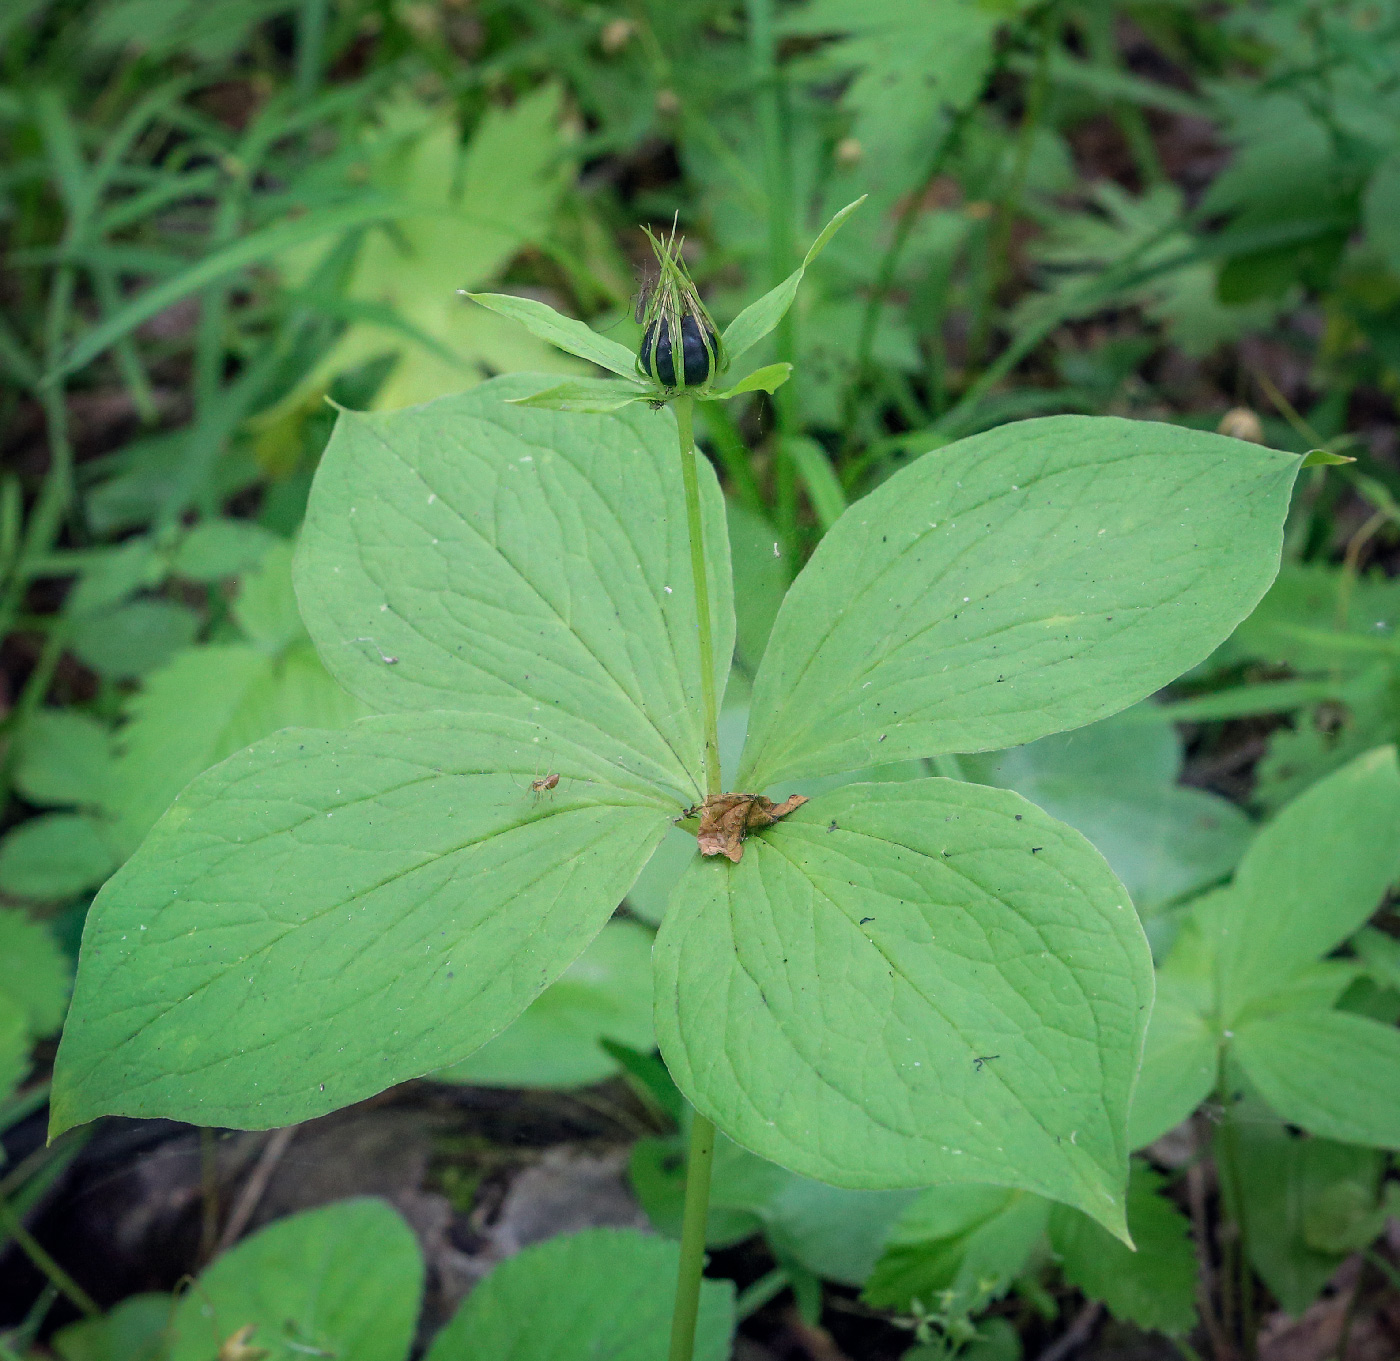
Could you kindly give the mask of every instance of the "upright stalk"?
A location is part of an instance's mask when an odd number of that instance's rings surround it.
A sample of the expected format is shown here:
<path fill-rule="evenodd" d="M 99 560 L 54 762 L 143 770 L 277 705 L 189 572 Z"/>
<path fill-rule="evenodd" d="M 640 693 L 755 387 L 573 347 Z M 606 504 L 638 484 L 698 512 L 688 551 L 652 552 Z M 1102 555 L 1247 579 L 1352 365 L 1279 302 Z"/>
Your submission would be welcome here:
<path fill-rule="evenodd" d="M 793 193 L 784 87 L 778 63 L 773 0 L 746 0 L 750 67 L 755 93 L 755 114 L 762 145 L 768 233 L 768 287 L 774 287 L 790 274 L 795 263 Z M 798 561 L 798 503 L 797 468 L 785 442 L 797 431 L 796 384 L 789 381 L 773 396 L 778 429 L 774 465 L 775 521 L 790 561 Z M 788 309 L 774 332 L 774 358 L 781 362 L 794 362 L 797 348 L 795 309 Z"/>
<path fill-rule="evenodd" d="M 713 1122 L 696 1112 L 691 1124 L 678 1281 L 671 1330 L 669 1361 L 692 1361 L 703 1269 L 705 1261 L 705 1242 L 716 1131 Z"/>
<path fill-rule="evenodd" d="M 722 792 L 717 732 L 717 703 L 711 617 L 693 433 L 693 397 L 680 396 L 673 404 L 678 425 L 682 472 L 686 502 L 691 563 L 696 608 L 704 718 L 704 777 L 706 797 Z"/>
<path fill-rule="evenodd" d="M 714 1124 L 697 1112 L 691 1123 L 679 1268 L 668 1361 L 692 1361 L 703 1269 L 712 1166 L 716 1133 Z M 704 783 L 707 797 L 722 792 L 717 733 L 717 706 L 712 629 L 693 430 L 693 398 L 683 395 L 672 402 L 677 420 L 686 506 L 700 658 L 702 700 L 704 712 Z"/>

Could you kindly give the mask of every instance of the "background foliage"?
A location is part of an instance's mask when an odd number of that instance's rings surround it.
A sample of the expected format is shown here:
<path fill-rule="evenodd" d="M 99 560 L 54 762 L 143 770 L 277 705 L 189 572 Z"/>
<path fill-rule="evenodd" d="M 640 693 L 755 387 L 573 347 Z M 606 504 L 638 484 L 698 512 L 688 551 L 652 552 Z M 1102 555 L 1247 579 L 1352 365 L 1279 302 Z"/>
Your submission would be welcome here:
<path fill-rule="evenodd" d="M 752 1344 L 804 1348 L 820 1323 L 851 1356 L 1015 1355 L 1110 1316 L 1221 1359 L 1295 1338 L 1293 1356 L 1387 1356 L 1396 1331 L 1391 1152 L 1400 1142 L 1400 930 L 1388 896 L 1396 879 L 1400 473 L 1394 405 L 1400 365 L 1400 14 L 1372 0 L 1231 0 L 1231 4 L 937 0 L 641 0 L 609 6 L 565 0 L 14 0 L 0 16 L 0 439 L 0 657 L 5 808 L 0 848 L 0 1205 L 7 1264 L 57 1257 L 48 1278 L 26 1265 L 0 1300 L 7 1349 L 49 1348 L 71 1361 L 219 1352 L 257 1314 L 256 1348 L 394 1359 L 407 1354 L 422 1289 L 418 1247 L 386 1207 L 352 1200 L 274 1224 L 216 1261 L 177 1304 L 62 1269 L 83 1256 L 54 1216 L 88 1157 L 81 1131 L 44 1150 L 41 1109 L 87 904 L 191 778 L 290 725 L 339 731 L 366 712 L 351 694 L 408 645 L 368 635 L 327 671 L 295 607 L 290 560 L 337 405 L 371 413 L 411 406 L 517 370 L 586 377 L 580 365 L 456 292 L 493 290 L 551 303 L 631 348 L 643 225 L 680 226 L 690 267 L 720 325 L 794 269 L 819 225 L 862 192 L 871 197 L 811 267 L 793 313 L 749 358 L 798 365 L 788 386 L 699 413 L 733 547 L 736 646 L 722 733 L 736 739 L 783 592 L 845 507 L 863 496 L 893 518 L 889 477 L 956 439 L 1033 415 L 1113 414 L 1355 459 L 1299 480 L 1279 581 L 1226 645 L 1158 700 L 1075 732 L 941 764 L 938 772 L 1020 793 L 1088 836 L 1130 890 L 1156 953 L 1158 998 L 1133 1122 L 1132 1257 L 1083 1216 L 1028 1193 L 976 1186 L 903 1193 L 841 1191 L 722 1146 L 710 1231 Z M 687 1111 L 652 1055 L 650 940 L 688 840 L 672 830 L 598 942 L 507 1032 L 442 1077 L 448 1091 L 588 1088 L 628 1109 L 631 1185 L 655 1228 L 674 1233 Z M 637 1282 L 667 1275 L 669 1245 L 619 1228 L 529 1249 L 500 1269 L 433 1343 L 433 1351 L 544 1357 L 549 1336 L 627 1322 L 616 1343 L 644 1349 L 670 1304 Z M 536 1337 L 503 1340 L 542 1279 L 569 1278 Z M 719 1284 L 704 1304 L 711 1354 L 722 1357 L 734 1302 Z M 474 1208 L 479 1148 L 437 1182 Z M 212 1240 L 139 1288 L 167 1291 L 211 1257 Z M 270 1273 L 310 1273 L 317 1288 L 261 1302 Z M 371 1327 L 361 1316 L 368 1241 L 383 1302 Z M 865 773 L 887 783 L 925 772 L 923 762 L 888 760 Z M 863 736 L 831 728 L 803 739 L 810 752 Z M 108 1314 L 74 1323 L 92 1294 Z"/>

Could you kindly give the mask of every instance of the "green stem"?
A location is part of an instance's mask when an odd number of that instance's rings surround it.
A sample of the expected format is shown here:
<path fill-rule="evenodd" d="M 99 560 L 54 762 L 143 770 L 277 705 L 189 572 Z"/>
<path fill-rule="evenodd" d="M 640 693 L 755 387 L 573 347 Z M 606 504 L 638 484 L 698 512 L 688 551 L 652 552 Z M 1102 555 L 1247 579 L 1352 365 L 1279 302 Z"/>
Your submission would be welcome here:
<path fill-rule="evenodd" d="M 1218 1091 L 1222 1112 L 1219 1133 L 1219 1168 L 1226 1192 L 1225 1205 L 1233 1220 L 1234 1233 L 1230 1243 L 1230 1259 L 1222 1273 L 1222 1282 L 1231 1266 L 1233 1270 L 1232 1290 L 1238 1324 L 1238 1334 L 1246 1361 L 1253 1361 L 1257 1354 L 1257 1338 L 1248 1218 L 1244 1204 L 1236 1126 L 1230 1095 L 1222 1080 Z"/>
<path fill-rule="evenodd" d="M 682 470 L 686 503 L 693 584 L 696 603 L 697 625 L 700 658 L 702 699 L 704 711 L 704 771 L 706 797 L 722 792 L 717 729 L 717 703 L 711 618 L 693 430 L 694 398 L 683 395 L 673 402 L 678 427 Z"/>
<path fill-rule="evenodd" d="M 763 153 L 768 235 L 768 287 L 774 287 L 791 273 L 794 262 L 792 179 L 788 145 L 784 91 L 778 62 L 772 0 L 746 0 L 750 66 L 755 92 L 755 112 Z M 799 545 L 797 469 L 785 440 L 797 430 L 796 385 L 789 381 L 773 397 L 778 429 L 774 461 L 775 521 L 790 561 L 797 561 Z M 795 309 L 788 310 L 774 332 L 774 358 L 780 362 L 794 362 L 797 348 Z"/>
<path fill-rule="evenodd" d="M 304 0 L 297 17 L 297 35 L 295 80 L 297 93 L 301 99 L 313 95 L 320 81 L 327 20 L 327 0 Z"/>
<path fill-rule="evenodd" d="M 7 1201 L 0 1200 L 0 1223 L 38 1270 L 87 1317 L 96 1317 L 101 1311 L 92 1299 L 34 1238 Z"/>
<path fill-rule="evenodd" d="M 691 1125 L 680 1258 L 668 1361 L 692 1361 L 701 1282 L 705 1259 L 705 1242 L 716 1127 L 706 1118 L 696 1112 Z M 704 777 L 707 797 L 722 791 L 717 734 L 717 704 L 711 618 L 693 429 L 694 399 L 684 395 L 673 402 L 678 428 L 696 609 L 704 716 Z"/>
<path fill-rule="evenodd" d="M 791 1283 L 788 1271 L 782 1266 L 776 1266 L 740 1293 L 735 1302 L 735 1317 L 742 1321 L 758 1311 L 789 1287 Z"/>
<path fill-rule="evenodd" d="M 705 1262 L 705 1242 L 716 1131 L 712 1122 L 696 1112 L 691 1125 L 679 1270 L 668 1361 L 692 1361 L 703 1269 Z"/>

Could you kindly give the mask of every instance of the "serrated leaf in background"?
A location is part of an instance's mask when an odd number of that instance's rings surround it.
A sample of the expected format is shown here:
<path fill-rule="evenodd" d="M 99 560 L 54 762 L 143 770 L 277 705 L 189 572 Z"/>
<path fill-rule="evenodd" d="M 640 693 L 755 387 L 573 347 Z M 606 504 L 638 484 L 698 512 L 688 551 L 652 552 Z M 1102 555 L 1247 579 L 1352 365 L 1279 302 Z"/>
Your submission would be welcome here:
<path fill-rule="evenodd" d="M 1197 1262 L 1188 1220 L 1162 1193 L 1165 1180 L 1141 1159 L 1133 1160 L 1128 1193 L 1128 1225 L 1137 1251 L 1132 1251 L 1082 1214 L 1058 1205 L 1052 1209 L 1049 1224 L 1051 1243 L 1061 1260 L 1065 1280 L 1093 1299 L 1103 1301 L 1116 1319 L 1179 1336 L 1189 1333 L 1195 1325 Z"/>
<path fill-rule="evenodd" d="M 1047 234 L 1030 247 L 1030 256 L 1041 269 L 1041 291 L 1027 294 L 1012 312 L 1013 328 L 1029 327 L 1048 311 L 1083 317 L 1103 310 L 1110 301 L 1140 306 L 1148 319 L 1161 323 L 1168 338 L 1190 356 L 1203 358 L 1222 344 L 1271 324 L 1281 304 L 1264 299 L 1236 306 L 1222 303 L 1216 295 L 1216 267 L 1211 261 L 1186 262 L 1145 283 L 1125 288 L 1112 300 L 1097 292 L 1084 292 L 1081 307 L 1070 307 L 1070 300 L 1083 283 L 1143 247 L 1135 262 L 1142 269 L 1182 258 L 1190 249 L 1192 238 L 1184 223 L 1174 231 L 1171 225 L 1184 219 L 1182 193 L 1171 184 L 1155 185 L 1136 198 L 1109 179 L 1094 185 L 1092 210 L 1076 214 L 1053 213 Z"/>
<path fill-rule="evenodd" d="M 72 968 L 47 927 L 18 909 L 0 907 L 0 997 L 6 998 L 20 1009 L 29 1036 L 40 1037 L 55 1033 L 62 1023 L 67 1004 Z"/>
<path fill-rule="evenodd" d="M 367 235 L 360 248 L 344 295 L 351 313 L 356 303 L 388 311 L 393 318 L 354 320 L 332 349 L 276 409 L 304 402 L 306 394 L 325 389 L 336 375 L 385 355 L 396 355 L 396 363 L 374 399 L 374 409 L 387 410 L 413 405 L 469 388 L 492 374 L 525 370 L 584 374 L 587 367 L 530 336 L 520 327 L 458 297 L 457 289 L 478 290 L 494 280 L 522 249 L 545 238 L 568 181 L 568 145 L 560 130 L 561 96 L 556 86 L 543 85 L 506 108 L 491 106 L 463 149 L 454 116 L 405 99 L 384 109 L 379 135 L 366 146 L 371 182 L 422 211 Z M 284 264 L 293 283 L 308 275 L 317 253 L 305 250 Z"/>
<path fill-rule="evenodd" d="M 98 886 L 120 862 L 101 822 L 86 813 L 44 813 L 25 821 L 6 833 L 0 844 L 0 890 L 15 897 L 39 900 L 65 900 Z"/>

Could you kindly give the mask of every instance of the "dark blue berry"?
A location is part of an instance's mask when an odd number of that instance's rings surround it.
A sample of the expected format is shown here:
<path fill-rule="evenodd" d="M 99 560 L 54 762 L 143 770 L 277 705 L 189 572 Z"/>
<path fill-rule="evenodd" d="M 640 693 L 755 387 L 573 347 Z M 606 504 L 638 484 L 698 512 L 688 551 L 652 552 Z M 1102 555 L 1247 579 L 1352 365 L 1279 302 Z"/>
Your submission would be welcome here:
<path fill-rule="evenodd" d="M 680 323 L 682 342 L 684 381 L 686 387 L 701 387 L 712 377 L 714 338 L 709 336 L 709 348 L 699 320 L 692 316 L 685 316 Z M 663 386 L 669 388 L 677 386 L 669 323 L 663 316 L 649 326 L 643 338 L 642 354 L 650 363 L 650 375 Z"/>

